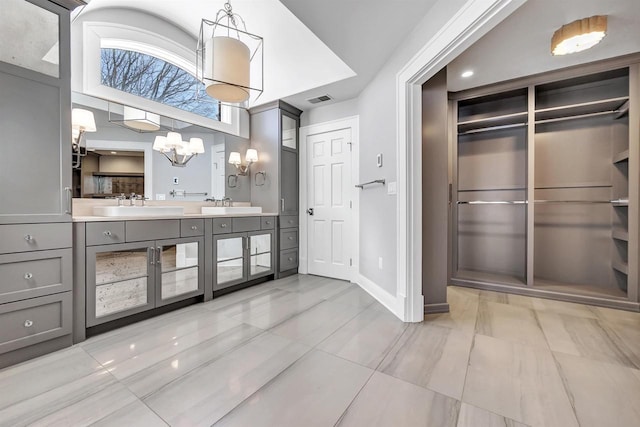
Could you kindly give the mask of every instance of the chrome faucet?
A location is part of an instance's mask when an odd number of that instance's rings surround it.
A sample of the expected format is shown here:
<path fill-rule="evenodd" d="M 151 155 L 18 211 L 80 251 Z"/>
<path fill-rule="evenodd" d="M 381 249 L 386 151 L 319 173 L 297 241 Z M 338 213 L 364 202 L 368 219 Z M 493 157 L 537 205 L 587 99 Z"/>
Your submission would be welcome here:
<path fill-rule="evenodd" d="M 126 195 L 125 197 L 124 193 L 119 194 L 121 195 L 115 197 L 115 198 L 117 201 L 117 205 L 119 206 L 123 206 L 124 202 L 125 199 L 126 201 Z"/>
<path fill-rule="evenodd" d="M 143 195 L 137 195 L 135 199 L 141 201 L 141 202 L 140 206 L 144 207 L 145 205 L 145 200 L 147 200 L 147 198 Z"/>
<path fill-rule="evenodd" d="M 135 206 L 136 194 L 132 192 L 129 199 L 130 201 L 130 206 Z"/>
<path fill-rule="evenodd" d="M 224 207 L 225 205 L 229 207 L 231 207 L 232 201 L 232 199 L 228 197 L 226 197 L 221 200 L 222 204 L 222 207 Z"/>

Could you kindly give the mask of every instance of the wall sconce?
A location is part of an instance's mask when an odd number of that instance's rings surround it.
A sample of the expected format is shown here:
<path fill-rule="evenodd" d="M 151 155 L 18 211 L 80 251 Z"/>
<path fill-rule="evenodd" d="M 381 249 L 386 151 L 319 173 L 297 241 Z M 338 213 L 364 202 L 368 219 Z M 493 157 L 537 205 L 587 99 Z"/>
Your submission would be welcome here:
<path fill-rule="evenodd" d="M 73 108 L 72 111 L 72 167 L 77 170 L 81 164 L 81 158 L 86 155 L 86 145 L 82 145 L 82 137 L 85 132 L 96 132 L 97 129 L 93 112 L 85 109 Z"/>
<path fill-rule="evenodd" d="M 153 145 L 153 150 L 161 152 L 171 163 L 174 167 L 183 167 L 194 157 L 205 152 L 202 138 L 192 138 L 188 141 L 183 141 L 181 133 L 175 132 L 168 132 L 166 136 L 156 136 Z"/>
<path fill-rule="evenodd" d="M 253 149 L 247 149 L 245 156 L 246 165 L 241 165 L 241 158 L 239 152 L 230 152 L 229 159 L 229 163 L 235 165 L 237 170 L 236 175 L 245 176 L 249 174 L 249 169 L 252 164 L 258 161 L 258 155 L 257 150 Z"/>

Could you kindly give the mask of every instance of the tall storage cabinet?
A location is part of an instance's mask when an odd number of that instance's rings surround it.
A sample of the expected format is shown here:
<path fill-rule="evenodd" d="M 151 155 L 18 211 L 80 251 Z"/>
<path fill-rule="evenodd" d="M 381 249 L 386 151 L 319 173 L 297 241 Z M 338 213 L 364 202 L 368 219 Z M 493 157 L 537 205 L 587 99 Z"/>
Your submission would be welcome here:
<path fill-rule="evenodd" d="M 453 151 L 454 155 L 452 205 L 453 249 L 451 282 L 455 284 L 638 310 L 638 173 L 640 158 L 638 129 L 639 65 L 634 63 L 618 63 L 617 67 L 600 64 L 578 70 L 563 71 L 503 85 L 451 94 L 455 122 Z"/>
<path fill-rule="evenodd" d="M 254 171 L 264 170 L 266 174 L 264 185 L 251 187 L 252 204 L 263 206 L 264 211 L 279 213 L 279 226 L 276 252 L 277 256 L 276 271 L 279 277 L 296 273 L 298 268 L 298 238 L 299 192 L 299 143 L 298 139 L 299 119 L 302 111 L 280 100 L 251 110 L 251 145 L 260 153 L 260 161 Z"/>
<path fill-rule="evenodd" d="M 70 19 L 68 10 L 79 3 L 70 1 L 21 0 L 7 0 L 2 2 L 0 18 L 1 37 L 12 41 L 0 51 L 0 114 L 3 118 L 2 141 L 0 145 L 0 275 L 0 287 L 3 291 L 0 300 L 0 327 L 3 331 L 0 346 L 0 368 L 71 344 L 72 297 L 71 218 L 71 112 L 70 89 Z"/>

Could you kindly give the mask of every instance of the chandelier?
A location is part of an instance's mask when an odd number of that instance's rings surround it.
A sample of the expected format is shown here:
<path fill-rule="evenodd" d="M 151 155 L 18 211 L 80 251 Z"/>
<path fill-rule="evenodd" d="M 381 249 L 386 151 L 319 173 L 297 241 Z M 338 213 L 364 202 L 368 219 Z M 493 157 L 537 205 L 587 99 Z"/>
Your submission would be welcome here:
<path fill-rule="evenodd" d="M 202 138 L 192 138 L 188 141 L 184 141 L 181 134 L 177 132 L 168 132 L 166 136 L 156 136 L 153 145 L 153 150 L 161 152 L 171 163 L 174 167 L 183 167 L 194 157 L 205 152 Z"/>
<path fill-rule="evenodd" d="M 233 12 L 231 3 L 227 0 L 223 8 L 217 12 L 215 21 L 202 19 L 196 53 L 196 76 L 204 85 L 206 93 L 211 97 L 225 103 L 239 104 L 248 100 L 252 91 L 257 93 L 256 100 L 263 92 L 263 39 L 257 35 L 247 32 L 245 21 L 241 16 Z"/>

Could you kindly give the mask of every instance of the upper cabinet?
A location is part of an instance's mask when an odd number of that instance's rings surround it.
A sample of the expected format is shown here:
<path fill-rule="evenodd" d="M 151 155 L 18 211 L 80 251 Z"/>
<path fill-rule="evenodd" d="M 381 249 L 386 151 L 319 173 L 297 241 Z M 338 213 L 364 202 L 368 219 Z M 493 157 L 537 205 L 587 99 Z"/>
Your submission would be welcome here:
<path fill-rule="evenodd" d="M 71 220 L 71 103 L 70 99 L 69 10 L 51 2 L 43 0 L 4 0 L 0 17 L 0 114 L 3 118 L 3 137 L 0 146 L 0 205 L 0 223 L 66 222 Z"/>
<path fill-rule="evenodd" d="M 256 149 L 260 155 L 259 162 L 252 167 L 251 174 L 253 175 L 258 171 L 265 171 L 265 180 L 257 180 L 252 176 L 252 182 L 251 197 L 253 205 L 262 206 L 264 211 L 290 215 L 299 213 L 299 180 L 298 137 L 300 110 L 281 101 L 277 101 L 250 110 L 251 118 L 251 147 Z"/>

